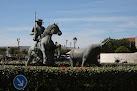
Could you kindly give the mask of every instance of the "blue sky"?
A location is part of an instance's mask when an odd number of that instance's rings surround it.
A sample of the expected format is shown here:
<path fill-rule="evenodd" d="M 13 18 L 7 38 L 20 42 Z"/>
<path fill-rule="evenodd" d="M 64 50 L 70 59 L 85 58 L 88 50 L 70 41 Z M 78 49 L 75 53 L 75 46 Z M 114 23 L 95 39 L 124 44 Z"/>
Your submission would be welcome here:
<path fill-rule="evenodd" d="M 20 38 L 20 46 L 30 46 L 34 44 L 33 40 L 33 36 L 30 36 L 30 33 L 31 29 L 34 25 L 34 13 L 36 10 L 37 14 L 37 18 L 43 19 L 44 23 L 43 26 L 46 27 L 50 24 L 55 23 L 53 22 L 58 23 L 58 25 L 63 34 L 61 35 L 63 36 L 53 35 L 53 39 L 54 43 L 56 41 L 61 44 L 64 45 L 66 44 L 66 40 L 69 40 L 68 41 L 67 45 L 70 46 L 70 42 L 72 42 L 71 48 L 73 45 L 73 38 L 77 36 L 77 41 L 76 46 L 81 48 L 90 45 L 90 44 L 99 43 L 104 40 L 104 39 L 109 37 L 113 38 L 118 39 L 129 37 L 137 37 L 137 0 L 1 0 L 0 3 L 0 46 L 17 46 L 17 38 Z"/>

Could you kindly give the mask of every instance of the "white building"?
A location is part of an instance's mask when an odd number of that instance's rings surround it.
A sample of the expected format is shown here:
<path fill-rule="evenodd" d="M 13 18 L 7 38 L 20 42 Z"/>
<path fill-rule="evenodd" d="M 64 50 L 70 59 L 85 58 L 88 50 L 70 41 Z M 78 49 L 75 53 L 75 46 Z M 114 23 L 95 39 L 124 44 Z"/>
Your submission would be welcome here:
<path fill-rule="evenodd" d="M 121 62 L 133 63 L 137 63 L 137 52 L 135 53 L 101 53 L 100 56 L 100 62 L 103 63 L 113 63 L 117 60 L 119 60 Z M 137 47 L 137 37 L 132 37 L 134 38 L 125 38 L 127 39 L 131 42 L 135 42 L 136 49 Z"/>
<path fill-rule="evenodd" d="M 101 53 L 100 56 L 100 62 L 103 63 L 113 63 L 117 60 L 119 60 L 121 64 L 122 62 L 133 63 L 137 63 L 137 53 Z"/>

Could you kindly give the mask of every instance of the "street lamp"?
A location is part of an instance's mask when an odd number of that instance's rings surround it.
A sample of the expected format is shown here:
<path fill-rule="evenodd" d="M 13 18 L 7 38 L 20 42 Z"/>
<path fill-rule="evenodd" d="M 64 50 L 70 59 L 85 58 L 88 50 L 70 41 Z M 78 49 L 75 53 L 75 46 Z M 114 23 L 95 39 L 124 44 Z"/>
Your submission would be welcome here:
<path fill-rule="evenodd" d="M 73 39 L 74 45 L 74 49 L 75 47 L 75 45 L 77 41 L 77 38 L 75 36 Z"/>
<path fill-rule="evenodd" d="M 18 46 L 18 52 L 19 50 L 19 46 L 20 38 L 17 38 Z"/>
<path fill-rule="evenodd" d="M 7 50 L 7 55 L 9 58 L 9 48 L 11 47 L 8 47 Z"/>
<path fill-rule="evenodd" d="M 72 43 L 73 42 L 70 42 L 70 48 Z"/>
<path fill-rule="evenodd" d="M 66 40 L 66 50 L 67 48 L 67 44 L 68 40 Z"/>
<path fill-rule="evenodd" d="M 56 40 L 55 45 L 58 45 L 58 42 Z"/>

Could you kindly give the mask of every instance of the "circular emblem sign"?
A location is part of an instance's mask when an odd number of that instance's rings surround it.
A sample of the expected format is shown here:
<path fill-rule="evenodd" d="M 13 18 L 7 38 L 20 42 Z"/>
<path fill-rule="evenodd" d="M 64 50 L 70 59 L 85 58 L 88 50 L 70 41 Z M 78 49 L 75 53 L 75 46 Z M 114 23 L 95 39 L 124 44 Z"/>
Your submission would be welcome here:
<path fill-rule="evenodd" d="M 14 78 L 13 83 L 15 88 L 19 90 L 21 90 L 25 88 L 27 83 L 27 80 L 25 76 L 23 75 L 18 75 Z"/>

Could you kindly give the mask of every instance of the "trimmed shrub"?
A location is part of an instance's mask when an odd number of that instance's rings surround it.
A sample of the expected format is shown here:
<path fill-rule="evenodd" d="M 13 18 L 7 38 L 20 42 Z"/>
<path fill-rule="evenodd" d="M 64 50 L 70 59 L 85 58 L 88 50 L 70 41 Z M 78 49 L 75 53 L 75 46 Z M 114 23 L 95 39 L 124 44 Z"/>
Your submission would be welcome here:
<path fill-rule="evenodd" d="M 135 65 L 133 66 L 127 66 L 121 67 L 123 66 L 109 67 L 54 67 L 34 66 L 0 66 L 0 90 L 5 91 L 7 90 L 14 91 L 16 90 L 13 85 L 13 80 L 15 76 L 20 74 L 25 76 L 27 79 L 27 85 L 25 89 L 23 90 L 32 91 L 65 91 L 63 90 L 68 91 L 92 91 L 90 90 L 97 91 L 136 91 L 137 89 L 137 66 Z"/>
<path fill-rule="evenodd" d="M 122 46 L 118 47 L 115 51 L 115 53 L 130 53 L 130 50 L 124 46 Z"/>

